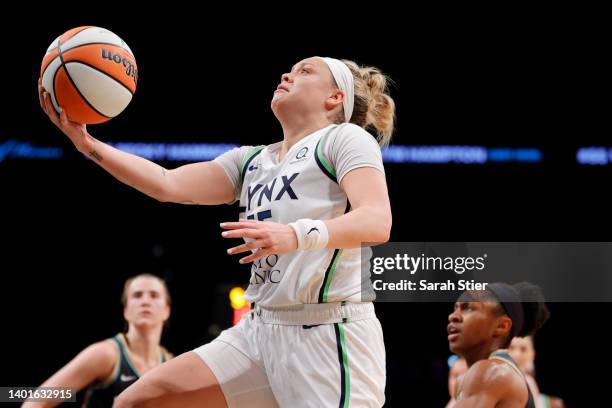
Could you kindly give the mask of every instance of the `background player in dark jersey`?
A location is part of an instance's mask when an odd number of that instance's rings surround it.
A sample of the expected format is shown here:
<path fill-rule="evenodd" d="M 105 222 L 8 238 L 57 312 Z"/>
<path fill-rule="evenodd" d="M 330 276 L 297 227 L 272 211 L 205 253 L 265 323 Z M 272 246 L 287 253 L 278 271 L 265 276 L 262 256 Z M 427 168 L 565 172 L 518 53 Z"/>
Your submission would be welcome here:
<path fill-rule="evenodd" d="M 85 407 L 112 407 L 114 398 L 146 372 L 170 358 L 170 354 L 160 345 L 160 341 L 164 324 L 170 316 L 171 299 L 165 283 L 162 279 L 150 274 L 142 274 L 131 278 L 125 282 L 122 298 L 124 309 L 124 317 L 127 323 L 127 332 L 93 344 L 86 348 L 71 361 L 48 379 L 42 386 L 71 388 L 78 391 L 88 387 L 84 403 Z M 26 402 L 22 407 L 51 407 L 59 404 L 51 402 L 40 403 Z"/>
<path fill-rule="evenodd" d="M 514 336 L 526 336 L 535 333 L 549 317 L 549 313 L 540 290 L 537 286 L 524 282 L 512 286 L 501 283 L 489 284 L 486 291 L 466 291 L 455 304 L 454 311 L 448 316 L 448 340 L 451 351 L 465 358 L 469 368 L 458 387 L 456 408 L 515 407 L 535 408 L 534 399 L 523 374 L 506 350 Z"/>
<path fill-rule="evenodd" d="M 510 345 L 509 350 L 510 355 L 525 374 L 535 399 L 537 408 L 562 408 L 565 406 L 562 398 L 547 395 L 540 392 L 535 376 L 535 357 L 536 355 L 533 336 L 527 336 L 525 337 L 514 337 Z"/>

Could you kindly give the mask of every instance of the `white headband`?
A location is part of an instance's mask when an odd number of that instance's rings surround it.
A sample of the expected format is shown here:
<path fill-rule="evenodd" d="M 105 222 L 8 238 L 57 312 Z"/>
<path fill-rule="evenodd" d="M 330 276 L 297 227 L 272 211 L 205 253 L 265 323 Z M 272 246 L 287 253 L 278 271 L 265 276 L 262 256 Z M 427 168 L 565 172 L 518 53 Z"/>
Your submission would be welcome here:
<path fill-rule="evenodd" d="M 325 57 L 319 57 L 326 63 L 332 74 L 339 88 L 344 91 L 345 97 L 343 101 L 343 105 L 345 117 L 345 122 L 350 122 L 352 115 L 354 104 L 354 79 L 350 70 L 346 64 L 337 59 Z"/>

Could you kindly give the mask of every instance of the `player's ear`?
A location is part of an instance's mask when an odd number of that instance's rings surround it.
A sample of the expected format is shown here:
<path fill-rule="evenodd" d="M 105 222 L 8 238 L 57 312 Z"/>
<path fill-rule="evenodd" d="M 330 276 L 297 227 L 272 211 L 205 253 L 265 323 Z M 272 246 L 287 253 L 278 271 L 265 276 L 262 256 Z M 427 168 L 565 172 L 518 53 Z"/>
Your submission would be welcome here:
<path fill-rule="evenodd" d="M 334 88 L 326 99 L 325 102 L 325 108 L 329 111 L 334 110 L 337 106 L 341 106 L 345 97 L 345 93 L 341 89 L 335 88 Z"/>
<path fill-rule="evenodd" d="M 508 316 L 504 315 L 503 316 L 499 316 L 496 320 L 494 332 L 494 336 L 500 338 L 507 336 L 511 332 L 512 328 L 512 320 Z"/>

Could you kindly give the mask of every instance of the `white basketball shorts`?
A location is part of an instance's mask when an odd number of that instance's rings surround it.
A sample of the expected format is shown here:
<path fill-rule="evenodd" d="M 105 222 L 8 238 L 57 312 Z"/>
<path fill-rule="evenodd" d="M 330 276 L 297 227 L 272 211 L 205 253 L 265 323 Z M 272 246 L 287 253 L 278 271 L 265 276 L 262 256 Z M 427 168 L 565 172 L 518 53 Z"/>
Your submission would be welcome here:
<path fill-rule="evenodd" d="M 256 306 L 252 312 L 242 318 L 239 324 L 221 333 L 217 339 L 194 350 L 210 368 L 217 378 L 230 408 L 239 407 L 371 407 L 381 407 L 385 401 L 384 393 L 386 380 L 385 351 L 381 325 L 375 315 L 373 303 L 342 303 L 311 304 L 279 309 L 267 309 Z"/>

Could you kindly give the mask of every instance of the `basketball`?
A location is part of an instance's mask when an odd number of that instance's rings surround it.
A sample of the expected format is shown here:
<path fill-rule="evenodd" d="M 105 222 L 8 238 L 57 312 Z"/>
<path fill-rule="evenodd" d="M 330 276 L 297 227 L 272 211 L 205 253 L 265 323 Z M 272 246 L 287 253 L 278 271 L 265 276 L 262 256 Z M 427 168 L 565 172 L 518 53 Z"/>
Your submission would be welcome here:
<path fill-rule="evenodd" d="M 42 85 L 49 94 L 53 105 L 59 114 L 60 106 L 65 109 L 68 119 L 74 122 L 85 124 L 94 124 L 106 122 L 121 113 L 130 102 L 135 91 L 138 78 L 136 62 L 132 52 L 126 43 L 118 36 L 112 32 L 103 28 L 91 26 L 85 26 L 70 29 L 55 39 L 48 48 L 42 62 L 41 69 Z"/>

